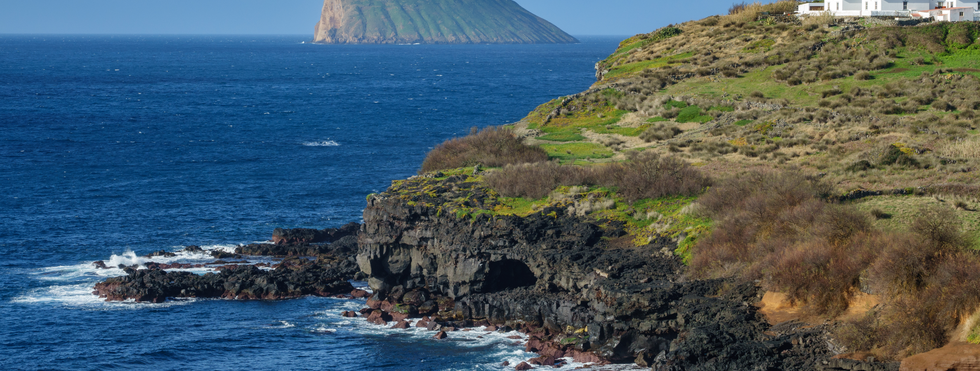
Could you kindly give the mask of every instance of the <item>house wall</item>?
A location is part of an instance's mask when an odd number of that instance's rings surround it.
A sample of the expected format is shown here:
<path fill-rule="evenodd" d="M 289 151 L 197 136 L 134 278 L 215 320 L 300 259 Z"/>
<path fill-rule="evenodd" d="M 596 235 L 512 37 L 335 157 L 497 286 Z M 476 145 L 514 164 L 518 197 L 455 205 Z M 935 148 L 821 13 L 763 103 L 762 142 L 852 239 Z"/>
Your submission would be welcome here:
<path fill-rule="evenodd" d="M 946 6 L 953 7 L 970 7 L 974 8 L 974 12 L 980 11 L 980 2 L 976 1 L 950 0 L 946 0 L 947 3 L 952 4 Z"/>

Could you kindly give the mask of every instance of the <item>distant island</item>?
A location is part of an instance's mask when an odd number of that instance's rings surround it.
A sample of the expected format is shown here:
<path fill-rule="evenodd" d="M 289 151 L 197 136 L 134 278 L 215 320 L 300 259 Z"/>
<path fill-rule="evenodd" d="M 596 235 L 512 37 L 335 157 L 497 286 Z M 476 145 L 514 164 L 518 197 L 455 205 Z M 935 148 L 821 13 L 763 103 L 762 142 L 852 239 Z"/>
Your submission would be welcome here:
<path fill-rule="evenodd" d="M 328 44 L 488 44 L 575 43 L 579 41 L 547 21 L 526 10 L 512 0 L 325 0 L 320 20 L 316 25 L 314 42 Z"/>

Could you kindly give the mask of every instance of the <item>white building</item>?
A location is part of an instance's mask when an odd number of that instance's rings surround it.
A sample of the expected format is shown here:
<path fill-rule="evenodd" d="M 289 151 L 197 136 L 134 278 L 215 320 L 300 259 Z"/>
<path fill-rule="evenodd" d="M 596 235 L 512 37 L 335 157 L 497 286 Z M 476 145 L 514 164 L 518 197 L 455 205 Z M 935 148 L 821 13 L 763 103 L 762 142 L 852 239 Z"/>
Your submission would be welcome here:
<path fill-rule="evenodd" d="M 975 20 L 976 8 L 970 7 L 954 7 L 950 8 L 941 8 L 922 11 L 914 11 L 912 15 L 913 17 L 932 18 L 938 21 L 956 22 L 961 21 L 971 21 Z"/>
<path fill-rule="evenodd" d="M 924 11 L 930 16 L 941 15 L 944 20 L 964 20 L 973 21 L 976 14 L 980 14 L 980 0 L 897 0 L 825 0 L 825 3 L 806 3 L 799 6 L 798 14 L 809 14 L 827 11 L 836 16 L 876 16 L 899 17 L 913 17 L 913 12 Z M 944 9 L 957 9 L 960 8 L 971 8 L 967 10 L 933 12 L 933 10 Z M 961 11 L 964 16 L 958 16 Z"/>

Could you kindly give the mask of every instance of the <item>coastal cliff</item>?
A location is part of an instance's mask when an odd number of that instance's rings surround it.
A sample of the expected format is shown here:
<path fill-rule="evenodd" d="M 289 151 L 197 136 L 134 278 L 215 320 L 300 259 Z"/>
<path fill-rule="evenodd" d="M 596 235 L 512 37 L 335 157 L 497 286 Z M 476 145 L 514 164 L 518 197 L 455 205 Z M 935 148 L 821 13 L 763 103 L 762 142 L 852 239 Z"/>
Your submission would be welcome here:
<path fill-rule="evenodd" d="M 668 239 L 637 247 L 618 243 L 626 233 L 621 223 L 580 217 L 561 206 L 551 206 L 525 216 L 471 212 L 470 206 L 485 210 L 501 209 L 495 193 L 465 174 L 442 177 L 421 176 L 397 182 L 388 191 L 369 197 L 359 241 L 358 264 L 376 293 L 373 301 L 388 301 L 387 307 L 408 306 L 407 312 L 418 312 L 407 298 L 428 297 L 442 304 L 432 320 L 446 324 L 482 322 L 525 330 L 533 336 L 527 350 L 583 359 L 583 352 L 616 363 L 631 362 L 660 369 L 812 369 L 830 354 L 819 328 L 804 329 L 796 323 L 773 329 L 750 303 L 758 300 L 755 286 L 722 280 L 684 280 L 681 261 L 670 253 L 676 244 Z M 551 342 L 553 350 L 542 352 L 541 342 Z"/>
<path fill-rule="evenodd" d="M 527 11 L 512 0 L 325 0 L 320 21 L 316 24 L 314 42 L 329 44 L 406 44 L 417 43 L 440 44 L 472 44 L 476 43 L 509 44 L 554 43 L 575 43 L 577 40 L 549 22 Z"/>

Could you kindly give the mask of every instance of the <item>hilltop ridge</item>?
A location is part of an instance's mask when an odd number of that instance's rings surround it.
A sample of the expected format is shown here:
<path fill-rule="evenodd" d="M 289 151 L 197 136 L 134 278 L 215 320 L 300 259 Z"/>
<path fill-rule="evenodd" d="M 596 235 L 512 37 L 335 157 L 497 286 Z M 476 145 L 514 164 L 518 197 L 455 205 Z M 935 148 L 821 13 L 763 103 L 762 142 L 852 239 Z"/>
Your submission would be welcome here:
<path fill-rule="evenodd" d="M 416 43 L 439 44 L 462 44 L 481 43 L 504 44 L 555 43 L 575 43 L 577 40 L 549 22 L 527 11 L 512 0 L 325 0 L 320 20 L 316 25 L 314 42 L 332 44 L 407 44 Z"/>

